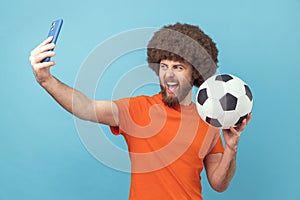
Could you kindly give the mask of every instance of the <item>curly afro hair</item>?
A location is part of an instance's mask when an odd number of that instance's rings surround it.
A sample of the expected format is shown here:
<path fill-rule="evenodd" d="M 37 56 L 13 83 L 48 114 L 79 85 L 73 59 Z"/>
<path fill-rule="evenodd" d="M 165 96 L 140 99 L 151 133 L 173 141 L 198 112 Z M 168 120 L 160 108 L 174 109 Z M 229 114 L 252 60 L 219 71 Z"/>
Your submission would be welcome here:
<path fill-rule="evenodd" d="M 154 33 L 154 35 L 149 42 L 147 48 L 147 60 L 150 67 L 156 72 L 157 76 L 159 72 L 159 65 L 160 61 L 166 59 L 174 61 L 185 62 L 190 63 L 193 67 L 193 75 L 194 81 L 193 86 L 199 87 L 204 81 L 215 73 L 217 68 L 218 58 L 218 50 L 216 47 L 216 45 L 211 38 L 207 35 L 197 26 L 186 24 L 175 23 L 177 24 L 162 27 L 161 29 Z"/>

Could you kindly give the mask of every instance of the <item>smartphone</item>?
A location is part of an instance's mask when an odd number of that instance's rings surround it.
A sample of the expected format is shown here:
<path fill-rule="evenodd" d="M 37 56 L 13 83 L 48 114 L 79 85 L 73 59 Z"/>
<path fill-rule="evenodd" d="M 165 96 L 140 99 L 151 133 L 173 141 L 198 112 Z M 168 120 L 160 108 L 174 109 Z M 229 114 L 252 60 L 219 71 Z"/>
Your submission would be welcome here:
<path fill-rule="evenodd" d="M 57 39 L 61 29 L 63 23 L 63 19 L 58 19 L 54 21 L 51 24 L 49 32 L 47 37 L 53 36 L 53 38 L 51 42 L 55 44 L 56 44 Z M 46 62 L 50 61 L 50 57 L 48 57 L 46 58 L 41 62 Z M 51 51 L 54 49 L 50 50 Z"/>

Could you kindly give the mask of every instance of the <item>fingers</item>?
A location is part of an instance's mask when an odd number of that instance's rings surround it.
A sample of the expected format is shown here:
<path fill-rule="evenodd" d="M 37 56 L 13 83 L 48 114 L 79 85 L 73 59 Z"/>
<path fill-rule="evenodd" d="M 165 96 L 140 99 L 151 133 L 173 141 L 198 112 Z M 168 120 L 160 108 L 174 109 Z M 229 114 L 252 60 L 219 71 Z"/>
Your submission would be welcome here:
<path fill-rule="evenodd" d="M 37 55 L 44 52 L 51 50 L 55 48 L 55 44 L 51 43 L 47 44 L 46 44 L 42 46 L 41 46 L 37 49 L 35 51 L 33 55 Z"/>
<path fill-rule="evenodd" d="M 55 65 L 57 63 L 54 61 L 51 61 L 47 62 L 42 62 L 38 63 L 33 66 L 34 70 L 34 71 L 38 71 L 36 70 L 47 68 Z"/>
<path fill-rule="evenodd" d="M 50 79 L 48 78 L 51 77 L 50 69 L 48 69 L 56 64 L 54 61 L 42 62 L 45 58 L 49 57 L 53 57 L 55 55 L 55 51 L 49 51 L 54 49 L 55 45 L 56 44 L 50 43 L 52 41 L 53 37 L 49 37 L 46 39 L 34 49 L 31 52 L 29 58 L 36 80 L 41 84 Z"/>
<path fill-rule="evenodd" d="M 31 62 L 36 63 L 41 61 L 45 58 L 48 56 L 54 56 L 53 52 L 50 53 L 50 51 L 48 51 L 54 49 L 55 45 L 52 43 L 48 44 L 45 45 L 41 46 L 40 46 L 36 48 L 32 51 L 31 52 L 29 59 Z M 47 51 L 49 54 L 49 55 L 46 53 Z M 46 57 L 42 57 L 45 56 L 46 56 Z"/>
<path fill-rule="evenodd" d="M 48 57 L 53 57 L 55 54 L 55 52 L 51 51 L 43 51 L 37 54 L 31 55 L 29 58 L 30 61 L 32 66 L 33 66 L 39 63 L 43 60 Z"/>
<path fill-rule="evenodd" d="M 248 118 L 243 119 L 242 123 L 234 129 L 236 129 L 236 131 L 241 132 L 244 130 L 250 121 L 252 117 L 252 113 L 250 112 L 247 117 Z"/>
<path fill-rule="evenodd" d="M 246 124 L 248 124 L 251 120 L 252 116 L 252 112 L 250 112 L 246 119 Z"/>
<path fill-rule="evenodd" d="M 238 131 L 243 131 L 247 125 L 247 121 L 245 118 L 242 122 L 242 123 L 238 128 L 237 127 Z"/>
<path fill-rule="evenodd" d="M 242 132 L 237 131 L 234 127 L 231 127 L 225 131 L 223 131 L 224 141 L 225 139 L 226 147 L 228 147 L 231 151 L 232 149 L 235 153 L 237 150 L 237 148 L 241 133 Z"/>
<path fill-rule="evenodd" d="M 43 46 L 51 42 L 53 38 L 53 36 L 51 36 L 47 38 L 39 45 L 37 46 L 39 47 Z"/>
<path fill-rule="evenodd" d="M 55 44 L 51 43 L 52 37 L 49 37 L 45 40 L 33 50 L 31 52 L 29 59 L 33 68 L 44 66 L 46 67 L 53 66 L 54 62 L 43 65 L 40 65 L 41 61 L 48 57 L 53 57 L 55 54 L 55 52 L 48 50 L 51 50 L 55 48 Z"/>
<path fill-rule="evenodd" d="M 41 47 L 46 45 L 47 44 L 48 44 L 52 41 L 53 37 L 54 36 L 51 36 L 47 38 L 40 44 L 34 49 L 31 51 L 31 55 L 36 54 L 37 50 L 41 48 Z"/>
<path fill-rule="evenodd" d="M 223 132 L 224 139 L 226 143 L 226 147 L 227 147 L 232 150 L 236 152 L 237 147 L 239 139 L 240 139 L 240 134 L 241 136 L 242 132 L 250 121 L 252 117 L 252 113 L 249 113 L 249 114 L 242 122 L 239 126 L 235 127 L 231 127 L 228 129 L 224 129 L 222 130 Z"/>
<path fill-rule="evenodd" d="M 237 136 L 240 136 L 241 132 L 236 128 L 232 127 L 230 127 L 230 132 Z"/>

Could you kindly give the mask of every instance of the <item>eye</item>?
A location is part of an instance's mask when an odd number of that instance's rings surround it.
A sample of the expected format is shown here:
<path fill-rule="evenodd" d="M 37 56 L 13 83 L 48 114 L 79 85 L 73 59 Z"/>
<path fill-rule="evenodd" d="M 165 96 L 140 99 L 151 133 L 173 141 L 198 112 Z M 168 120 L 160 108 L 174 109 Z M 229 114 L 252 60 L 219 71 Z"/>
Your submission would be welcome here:
<path fill-rule="evenodd" d="M 165 70 L 169 69 L 168 68 L 168 66 L 164 64 L 160 64 L 160 69 Z"/>
<path fill-rule="evenodd" d="M 181 65 L 174 65 L 173 67 L 176 71 L 180 71 L 184 70 L 184 67 Z"/>

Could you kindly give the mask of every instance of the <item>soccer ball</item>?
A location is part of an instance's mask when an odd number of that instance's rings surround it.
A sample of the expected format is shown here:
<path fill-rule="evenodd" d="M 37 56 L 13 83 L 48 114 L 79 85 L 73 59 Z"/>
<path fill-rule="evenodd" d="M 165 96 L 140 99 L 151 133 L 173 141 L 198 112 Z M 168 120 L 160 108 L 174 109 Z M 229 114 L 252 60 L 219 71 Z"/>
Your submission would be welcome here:
<path fill-rule="evenodd" d="M 207 79 L 199 88 L 196 97 L 196 104 L 197 110 L 201 118 L 210 125 L 218 128 L 227 129 L 231 127 L 235 127 L 242 123 L 242 120 L 246 118 L 251 111 L 253 102 L 252 94 L 250 88 L 239 78 L 235 76 L 228 74 L 221 74 L 219 75 L 215 75 Z"/>

